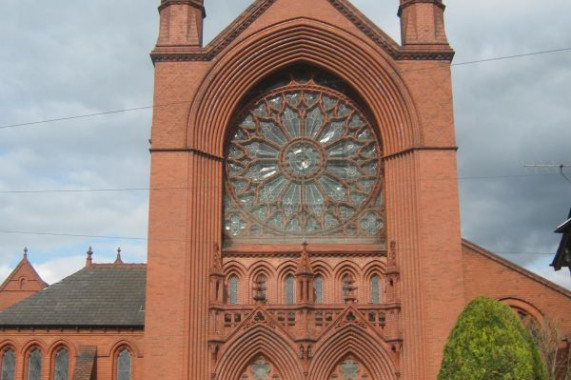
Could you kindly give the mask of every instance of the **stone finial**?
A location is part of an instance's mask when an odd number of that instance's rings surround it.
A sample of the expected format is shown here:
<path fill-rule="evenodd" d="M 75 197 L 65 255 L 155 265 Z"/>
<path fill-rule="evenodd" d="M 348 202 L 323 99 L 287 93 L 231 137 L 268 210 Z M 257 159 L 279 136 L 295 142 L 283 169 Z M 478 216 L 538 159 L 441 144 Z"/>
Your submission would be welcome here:
<path fill-rule="evenodd" d="M 309 254 L 307 249 L 308 245 L 308 243 L 303 241 L 302 245 L 302 249 L 299 263 L 298 264 L 297 271 L 297 275 L 302 275 L 304 274 L 313 275 L 313 272 L 311 262 L 309 258 Z"/>
<path fill-rule="evenodd" d="M 116 259 L 114 263 L 115 265 L 119 265 L 123 264 L 123 262 L 121 258 L 121 249 L 120 246 L 117 250 L 117 254 Z"/>
<path fill-rule="evenodd" d="M 220 247 L 218 243 L 214 243 L 214 250 L 213 261 L 211 271 L 212 274 L 223 274 L 224 273 L 223 268 L 222 255 Z"/>
<path fill-rule="evenodd" d="M 27 259 L 28 255 L 28 248 L 26 247 L 24 247 L 23 252 L 23 258 L 26 259 Z"/>
<path fill-rule="evenodd" d="M 92 248 L 90 245 L 86 253 L 86 267 L 91 267 L 92 265 L 92 257 L 93 253 Z"/>

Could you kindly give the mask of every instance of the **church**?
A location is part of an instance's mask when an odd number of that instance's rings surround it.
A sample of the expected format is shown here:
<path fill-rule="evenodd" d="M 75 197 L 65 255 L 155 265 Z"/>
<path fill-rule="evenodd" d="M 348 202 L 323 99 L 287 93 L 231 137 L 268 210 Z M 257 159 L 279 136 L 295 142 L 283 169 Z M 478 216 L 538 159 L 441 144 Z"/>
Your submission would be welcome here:
<path fill-rule="evenodd" d="M 401 25 L 401 44 L 397 43 L 346 0 L 257 0 L 210 43 L 203 46 L 203 22 L 208 4 L 201 0 L 161 0 L 157 43 L 151 55 L 155 68 L 154 114 L 152 123 L 148 247 L 147 264 L 124 264 L 119 250 L 115 263 L 97 263 L 97 252 L 87 251 L 85 268 L 48 287 L 29 263 L 26 255 L 0 288 L 0 380 L 432 380 L 437 378 L 445 342 L 464 306 L 477 296 L 487 296 L 504 302 L 527 324 L 558 320 L 562 335 L 561 348 L 568 350 L 571 339 L 571 292 L 461 238 L 451 76 L 452 49 L 446 37 L 443 0 L 393 0 Z"/>

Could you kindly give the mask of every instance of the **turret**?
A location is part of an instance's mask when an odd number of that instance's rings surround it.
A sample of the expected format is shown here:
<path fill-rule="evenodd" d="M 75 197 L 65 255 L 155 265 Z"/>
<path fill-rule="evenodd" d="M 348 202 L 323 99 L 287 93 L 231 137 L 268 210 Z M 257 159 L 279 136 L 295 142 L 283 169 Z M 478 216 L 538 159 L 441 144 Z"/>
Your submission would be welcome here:
<path fill-rule="evenodd" d="M 206 15 L 203 4 L 203 0 L 162 0 L 159 10 L 160 16 L 160 28 L 157 46 L 191 46 L 202 47 L 203 39 L 203 20 Z"/>
<path fill-rule="evenodd" d="M 448 45 L 444 24 L 444 11 L 445 7 L 441 0 L 400 0 L 400 5 L 398 13 L 401 20 L 401 29 L 402 45 L 406 47 L 412 45 Z"/>

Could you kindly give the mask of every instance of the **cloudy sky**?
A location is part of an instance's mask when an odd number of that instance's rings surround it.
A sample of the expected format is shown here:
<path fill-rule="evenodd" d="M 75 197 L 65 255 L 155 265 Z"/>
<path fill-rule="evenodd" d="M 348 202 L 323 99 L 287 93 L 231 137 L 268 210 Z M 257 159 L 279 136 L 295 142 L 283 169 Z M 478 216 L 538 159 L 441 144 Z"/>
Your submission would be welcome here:
<path fill-rule="evenodd" d="M 38 1 L 40 0 L 6 1 L 0 14 L 0 208 L 0 282 L 21 259 L 23 246 L 28 246 L 30 259 L 46 282 L 52 283 L 83 266 L 86 250 L 91 244 L 97 262 L 112 261 L 119 245 L 125 262 L 146 262 L 146 244 L 149 159 L 148 146 L 152 110 L 148 108 L 106 115 L 19 126 L 14 125 L 50 119 L 151 106 L 154 70 L 148 55 L 156 40 L 158 24 L 157 0 Z M 448 36 L 457 53 L 453 73 L 463 236 L 567 288 L 571 288 L 568 271 L 553 272 L 549 265 L 560 239 L 553 229 L 565 219 L 571 204 L 571 185 L 554 169 L 529 169 L 524 164 L 571 164 L 571 51 L 462 65 L 466 62 L 529 53 L 571 48 L 570 0 L 502 0 L 472 1 L 449 1 L 446 16 Z M 205 33 L 208 42 L 250 4 L 251 0 L 206 0 L 207 14 Z M 352 0 L 355 5 L 396 40 L 400 41 L 396 0 Z M 98 189 L 102 191 L 48 192 L 62 190 Z M 122 191 L 103 191 L 107 189 L 130 189 Z"/>

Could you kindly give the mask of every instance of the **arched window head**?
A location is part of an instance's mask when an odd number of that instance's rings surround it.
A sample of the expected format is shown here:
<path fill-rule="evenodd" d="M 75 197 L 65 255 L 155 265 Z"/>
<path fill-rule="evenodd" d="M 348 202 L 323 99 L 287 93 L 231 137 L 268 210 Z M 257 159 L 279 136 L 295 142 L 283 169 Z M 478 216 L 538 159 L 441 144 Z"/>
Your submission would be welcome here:
<path fill-rule="evenodd" d="M 54 362 L 53 380 L 68 380 L 69 376 L 69 355 L 68 350 L 62 347 L 62 348 L 58 349 L 55 355 Z"/>
<path fill-rule="evenodd" d="M 323 277 L 319 275 L 314 278 L 314 295 L 315 303 L 318 304 L 322 304 L 323 302 Z"/>
<path fill-rule="evenodd" d="M 15 351 L 11 348 L 6 348 L 0 353 L 1 357 L 1 363 L 0 361 L 1 369 L 1 380 L 15 380 L 15 362 L 16 358 L 15 355 Z"/>
<path fill-rule="evenodd" d="M 34 348 L 30 353 L 28 357 L 27 368 L 27 380 L 41 380 L 42 366 L 42 351 L 38 348 Z"/>
<path fill-rule="evenodd" d="M 371 278 L 370 283 L 370 293 L 371 303 L 374 304 L 380 304 L 381 299 L 380 296 L 380 283 L 379 276 L 374 274 Z"/>
<path fill-rule="evenodd" d="M 231 275 L 228 281 L 228 303 L 232 305 L 234 305 L 238 304 L 238 277 L 235 275 Z"/>
<path fill-rule="evenodd" d="M 245 104 L 235 118 L 227 147 L 224 227 L 226 240 L 239 242 L 264 239 L 297 240 L 307 237 L 314 240 L 335 238 L 380 239 L 383 228 L 381 189 L 381 151 L 373 126 L 356 100 L 330 85 L 340 80 L 318 81 L 314 75 L 300 78 L 292 76 L 289 81 L 274 83 L 262 91 L 262 95 Z"/>
<path fill-rule="evenodd" d="M 295 279 L 293 275 L 287 275 L 285 279 L 285 303 L 288 304 L 294 304 L 295 302 Z"/>
<path fill-rule="evenodd" d="M 117 372 L 116 376 L 117 380 L 131 380 L 132 372 L 132 360 L 130 351 L 126 348 L 124 348 L 119 351 L 117 358 Z"/>

